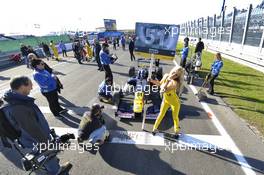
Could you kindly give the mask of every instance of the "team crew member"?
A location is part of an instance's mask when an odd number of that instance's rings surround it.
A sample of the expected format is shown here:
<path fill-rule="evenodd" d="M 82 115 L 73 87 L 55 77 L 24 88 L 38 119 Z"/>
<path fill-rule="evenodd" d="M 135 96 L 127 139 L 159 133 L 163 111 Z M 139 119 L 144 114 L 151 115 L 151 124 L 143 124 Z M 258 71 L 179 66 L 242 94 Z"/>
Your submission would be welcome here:
<path fill-rule="evenodd" d="M 64 44 L 62 40 L 59 44 L 59 47 L 61 50 L 64 58 L 65 56 L 68 57 L 67 55 L 67 51 L 65 43 Z"/>
<path fill-rule="evenodd" d="M 157 129 L 165 115 L 170 106 L 172 110 L 172 114 L 174 125 L 175 138 L 178 138 L 179 136 L 180 129 L 179 124 L 179 117 L 178 117 L 180 109 L 180 101 L 177 92 L 179 92 L 180 88 L 182 84 L 182 76 L 184 72 L 182 67 L 178 68 L 176 67 L 171 70 L 169 74 L 165 74 L 162 79 L 161 81 L 155 80 L 150 80 L 150 82 L 161 87 L 161 92 L 163 92 L 163 101 L 161 105 L 160 112 L 157 118 L 153 127 L 153 134 L 155 135 L 158 131 Z"/>
<path fill-rule="evenodd" d="M 54 41 L 50 41 L 50 46 L 53 52 L 53 54 L 56 60 L 59 61 L 59 57 L 58 50 L 53 42 Z"/>
<path fill-rule="evenodd" d="M 63 85 L 57 76 L 54 75 L 55 80 L 56 78 L 57 84 L 57 89 L 58 93 L 61 93 L 61 89 L 63 89 Z M 38 58 L 35 54 L 31 53 L 28 55 L 30 65 L 33 59 L 37 60 L 41 60 L 41 58 Z M 44 64 L 44 69 L 50 73 L 51 74 L 53 73 L 53 69 L 47 64 L 42 60 L 42 61 Z M 32 69 L 34 69 L 33 67 Z"/>
<path fill-rule="evenodd" d="M 105 79 L 109 79 L 112 83 L 113 81 L 113 77 L 111 69 L 109 64 L 112 64 L 111 56 L 109 54 L 109 45 L 105 43 L 103 43 L 102 46 L 102 50 L 100 52 L 100 60 L 103 68 L 105 72 Z"/>
<path fill-rule="evenodd" d="M 57 83 L 55 77 L 47 71 L 45 69 L 45 64 L 40 60 L 33 59 L 31 63 L 31 65 L 34 69 L 34 73 L 33 75 L 34 79 L 38 84 L 40 86 L 41 92 L 47 99 L 49 104 L 49 107 L 51 111 L 56 118 L 62 118 L 62 116 L 60 114 L 67 112 L 67 110 L 62 108 L 59 103 L 58 100 Z"/>
<path fill-rule="evenodd" d="M 218 76 L 222 67 L 223 67 L 223 63 L 222 58 L 220 53 L 217 53 L 216 56 L 216 58 L 211 67 L 211 71 L 210 72 L 207 76 L 207 80 L 210 80 L 210 86 L 208 92 L 209 93 L 212 95 L 214 94 L 214 81 Z"/>
<path fill-rule="evenodd" d="M 98 69 L 99 71 L 103 71 L 103 68 L 101 64 L 100 57 L 101 46 L 98 40 L 94 39 L 94 43 L 93 52 L 95 59 L 98 65 Z M 107 39 L 104 40 L 106 40 L 105 43 L 107 43 Z"/>
<path fill-rule="evenodd" d="M 133 51 L 134 53 L 134 47 L 135 47 L 133 38 L 130 38 L 129 49 L 131 60 L 132 62 L 134 60 L 135 62 L 135 57 Z"/>
<path fill-rule="evenodd" d="M 182 50 L 182 58 L 180 64 L 181 67 L 185 68 L 186 63 L 188 55 L 189 49 L 187 44 L 185 42 L 184 44 L 184 48 Z"/>

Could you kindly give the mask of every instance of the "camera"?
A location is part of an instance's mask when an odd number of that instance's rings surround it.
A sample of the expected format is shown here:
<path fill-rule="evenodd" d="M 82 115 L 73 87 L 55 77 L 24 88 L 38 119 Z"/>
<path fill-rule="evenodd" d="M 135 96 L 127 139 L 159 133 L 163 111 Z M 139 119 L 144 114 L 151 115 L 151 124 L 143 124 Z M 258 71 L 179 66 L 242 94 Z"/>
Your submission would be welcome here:
<path fill-rule="evenodd" d="M 21 160 L 22 166 L 25 171 L 34 171 L 42 168 L 43 166 L 46 162 L 47 161 L 56 156 L 60 150 L 48 150 L 42 153 L 38 154 L 27 153 Z"/>
<path fill-rule="evenodd" d="M 36 153 L 29 153 L 25 154 L 21 160 L 22 166 L 25 171 L 32 171 L 32 172 L 40 169 L 44 169 L 45 170 L 44 166 L 47 161 L 57 156 L 58 153 L 62 151 L 61 149 L 51 149 L 53 150 L 46 149 L 46 150 L 41 152 L 39 151 Z M 70 133 L 65 134 L 61 136 L 57 136 L 54 129 L 51 129 L 51 133 L 52 139 L 51 141 L 55 144 L 61 144 L 59 143 L 66 144 L 70 144 L 70 139 L 75 139 L 75 138 L 74 134 Z"/>
<path fill-rule="evenodd" d="M 54 129 L 51 129 L 50 135 L 52 136 L 52 142 L 57 143 L 68 143 L 70 139 L 75 139 L 75 135 L 70 133 L 65 134 L 60 136 L 57 136 Z"/>
<path fill-rule="evenodd" d="M 59 142 L 62 143 L 69 143 L 70 138 L 71 139 L 75 139 L 75 135 L 73 134 L 68 133 L 59 137 Z"/>
<path fill-rule="evenodd" d="M 117 55 L 114 54 L 110 54 L 110 58 L 112 63 L 113 63 L 118 59 Z"/>

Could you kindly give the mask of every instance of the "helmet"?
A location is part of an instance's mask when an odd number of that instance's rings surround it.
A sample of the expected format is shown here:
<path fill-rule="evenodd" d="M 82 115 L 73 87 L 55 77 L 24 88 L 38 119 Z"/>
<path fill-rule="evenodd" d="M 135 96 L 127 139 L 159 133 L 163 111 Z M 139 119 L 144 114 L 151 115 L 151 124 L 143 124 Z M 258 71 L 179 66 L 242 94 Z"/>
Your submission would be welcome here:
<path fill-rule="evenodd" d="M 138 71 L 138 74 L 137 78 L 142 80 L 143 79 L 147 79 L 148 77 L 148 70 L 147 69 L 143 69 Z"/>

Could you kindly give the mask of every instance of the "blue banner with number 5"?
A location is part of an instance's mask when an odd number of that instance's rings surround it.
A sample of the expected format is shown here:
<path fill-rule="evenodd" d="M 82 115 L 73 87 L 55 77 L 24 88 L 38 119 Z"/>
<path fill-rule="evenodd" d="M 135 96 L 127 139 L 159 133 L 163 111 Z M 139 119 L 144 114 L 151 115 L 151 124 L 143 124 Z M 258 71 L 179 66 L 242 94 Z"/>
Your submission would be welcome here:
<path fill-rule="evenodd" d="M 135 52 L 140 55 L 146 55 L 141 53 L 145 53 L 150 54 L 155 54 L 155 58 L 159 58 L 159 56 L 162 60 L 163 58 L 167 59 L 174 58 L 176 50 L 176 46 L 178 41 L 180 30 L 180 26 L 178 25 L 161 24 L 143 23 L 136 23 L 136 27 L 135 31 L 136 33 L 135 48 Z M 164 56 L 166 57 L 161 57 Z"/>

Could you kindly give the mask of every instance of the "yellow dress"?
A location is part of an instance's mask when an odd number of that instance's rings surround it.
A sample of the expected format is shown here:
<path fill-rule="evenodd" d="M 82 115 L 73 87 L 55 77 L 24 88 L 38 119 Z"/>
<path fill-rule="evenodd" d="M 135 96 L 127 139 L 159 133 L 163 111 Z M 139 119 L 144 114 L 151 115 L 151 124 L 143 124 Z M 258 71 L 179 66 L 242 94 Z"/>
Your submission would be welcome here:
<path fill-rule="evenodd" d="M 86 55 L 88 59 L 91 59 L 92 57 L 92 49 L 88 44 L 84 45 L 86 46 L 87 55 Z"/>
<path fill-rule="evenodd" d="M 160 112 L 157 118 L 153 127 L 153 130 L 157 129 L 165 115 L 169 107 L 171 107 L 173 120 L 174 124 L 174 131 L 175 133 L 179 132 L 179 117 L 178 117 L 180 109 L 180 102 L 179 98 L 176 93 L 176 89 L 173 89 L 163 93 L 163 100 L 160 108 Z M 160 83 L 161 83 L 161 85 L 165 84 L 167 81 L 167 79 L 162 79 Z"/>
<path fill-rule="evenodd" d="M 59 59 L 58 49 L 56 47 L 54 43 L 50 43 L 50 46 L 53 52 L 55 59 Z"/>

